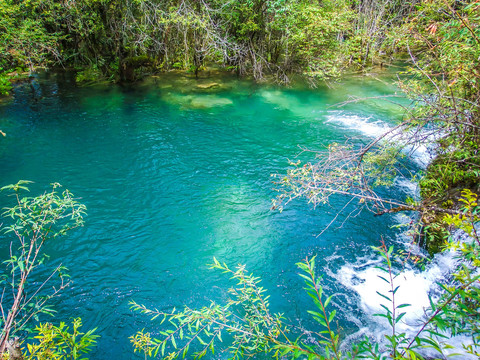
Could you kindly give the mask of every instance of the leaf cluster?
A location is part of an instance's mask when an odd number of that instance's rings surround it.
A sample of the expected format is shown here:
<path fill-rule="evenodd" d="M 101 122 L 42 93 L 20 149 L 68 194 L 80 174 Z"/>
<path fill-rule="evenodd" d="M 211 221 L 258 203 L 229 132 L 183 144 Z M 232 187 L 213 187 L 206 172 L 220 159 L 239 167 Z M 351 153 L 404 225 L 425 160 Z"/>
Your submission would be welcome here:
<path fill-rule="evenodd" d="M 66 268 L 60 264 L 44 279 L 34 279 L 39 269 L 44 266 L 48 256 L 42 251 L 46 242 L 56 241 L 70 230 L 83 225 L 83 218 L 86 209 L 84 205 L 78 202 L 67 189 L 60 194 L 56 191 L 61 185 L 57 183 L 52 184 L 52 190 L 36 197 L 23 196 L 22 193 L 28 190 L 29 181 L 20 181 L 15 184 L 5 186 L 0 190 L 11 192 L 16 201 L 16 205 L 4 209 L 3 216 L 10 221 L 3 229 L 6 234 L 12 236 L 9 258 L 3 262 L 4 268 L 1 274 L 0 284 L 3 288 L 0 304 L 1 315 L 0 320 L 0 353 L 4 352 L 7 342 L 11 336 L 17 333 L 28 331 L 33 320 L 38 320 L 39 313 L 52 314 L 53 310 L 48 305 L 48 301 L 68 285 L 68 276 L 65 272 Z M 58 275 L 58 282 L 52 286 L 45 286 L 50 282 L 55 280 Z"/>
<path fill-rule="evenodd" d="M 34 342 L 27 342 L 27 351 L 25 355 L 25 360 L 87 360 L 84 354 L 88 353 L 95 344 L 96 340 L 99 336 L 95 334 L 96 328 L 85 332 L 81 332 L 82 322 L 80 318 L 75 318 L 72 322 L 73 327 L 71 331 L 66 323 L 62 322 L 57 326 L 50 323 L 43 323 L 38 325 L 34 330 Z"/>
<path fill-rule="evenodd" d="M 309 331 L 296 339 L 290 338 L 294 327 L 285 324 L 282 314 L 271 313 L 268 300 L 269 296 L 265 294 L 265 289 L 259 285 L 261 279 L 245 272 L 245 267 L 240 265 L 234 270 L 214 259 L 211 267 L 230 275 L 237 285 L 228 290 L 230 297 L 223 306 L 213 302 L 210 306 L 197 310 L 186 307 L 179 311 L 175 309 L 168 313 L 157 310 L 151 310 L 142 305 L 132 302 L 132 309 L 151 316 L 152 320 L 159 318 L 162 326 L 158 338 L 141 330 L 130 338 L 135 350 L 150 356 L 160 356 L 165 359 L 184 358 L 193 351 L 192 358 L 201 358 L 209 352 L 214 353 L 217 347 L 228 354 L 228 358 L 235 359 L 254 356 L 262 353 L 273 358 L 339 359 L 345 357 L 339 347 L 341 337 L 335 332 L 334 319 L 337 311 L 329 309 L 333 296 L 325 296 L 319 279 L 315 274 L 315 257 L 297 264 L 301 272 L 300 276 L 305 280 L 306 290 L 318 310 L 308 312 L 322 328 L 319 332 Z M 218 344 L 228 340 L 228 345 L 219 346 Z M 351 358 L 352 352 L 344 355 Z"/>

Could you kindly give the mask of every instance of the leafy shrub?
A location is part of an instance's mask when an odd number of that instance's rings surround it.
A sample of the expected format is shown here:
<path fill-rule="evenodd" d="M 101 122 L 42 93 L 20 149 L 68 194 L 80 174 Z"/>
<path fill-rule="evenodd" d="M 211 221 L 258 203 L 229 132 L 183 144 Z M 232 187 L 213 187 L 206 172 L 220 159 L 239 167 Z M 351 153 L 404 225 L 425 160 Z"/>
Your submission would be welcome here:
<path fill-rule="evenodd" d="M 12 86 L 10 82 L 10 77 L 4 73 L 0 73 L 0 95 L 9 95 L 9 93 L 12 88 Z"/>

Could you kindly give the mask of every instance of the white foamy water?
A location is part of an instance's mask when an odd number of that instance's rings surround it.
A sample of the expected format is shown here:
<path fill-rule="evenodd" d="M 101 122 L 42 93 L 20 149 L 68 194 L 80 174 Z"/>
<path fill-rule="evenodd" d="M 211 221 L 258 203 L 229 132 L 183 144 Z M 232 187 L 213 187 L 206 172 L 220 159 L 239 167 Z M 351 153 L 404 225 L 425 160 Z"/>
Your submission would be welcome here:
<path fill-rule="evenodd" d="M 408 153 L 411 158 L 422 168 L 426 168 L 433 158 L 432 152 L 429 150 L 427 146 L 423 145 L 413 147 L 411 146 L 406 147 L 404 151 Z"/>
<path fill-rule="evenodd" d="M 392 310 L 392 304 L 378 293 L 390 297 L 392 286 L 380 277 L 389 280 L 389 274 L 377 267 L 384 266 L 382 258 L 378 257 L 356 259 L 356 263 L 346 263 L 332 276 L 352 293 L 353 302 L 357 303 L 365 316 L 364 320 L 348 318 L 360 328 L 356 333 L 349 336 L 346 342 L 354 342 L 366 336 L 381 344 L 388 344 L 384 334 L 390 335 L 392 330 L 386 318 L 374 315 L 387 313 L 382 305 Z M 398 287 L 395 297 L 395 305 L 410 304 L 405 308 L 397 309 L 396 316 L 403 312 L 407 313 L 396 326 L 396 333 L 405 333 L 409 340 L 416 335 L 431 314 L 430 299 L 437 300 L 443 292 L 439 283 L 447 283 L 458 265 L 455 251 L 449 251 L 435 255 L 431 262 L 427 264 L 424 271 L 410 266 L 396 272 L 393 280 L 394 288 Z M 393 126 L 372 116 L 364 117 L 336 112 L 332 112 L 328 117 L 327 122 L 356 131 L 371 138 L 377 138 L 390 131 L 380 142 L 388 142 L 402 146 L 404 154 L 408 156 L 419 166 L 425 168 L 431 161 L 434 156 L 427 145 L 412 145 L 413 134 L 393 130 Z M 448 349 L 443 350 L 442 358 L 447 356 L 452 359 L 476 359 L 464 351 L 463 345 L 470 345 L 472 340 L 465 336 L 453 336 L 444 333 L 449 339 L 436 339 Z M 419 196 L 417 184 L 403 177 L 398 177 L 393 185 L 415 199 Z M 399 235 L 397 245 L 418 256 L 423 256 L 423 250 L 414 245 L 404 235 Z M 413 220 L 402 214 L 395 214 L 397 224 L 407 224 Z M 432 349 L 422 349 L 423 356 L 438 357 L 438 353 Z M 465 241 L 469 236 L 458 230 L 455 236 L 457 241 Z M 422 135 L 434 141 L 436 136 L 426 131 Z"/>
<path fill-rule="evenodd" d="M 328 116 L 326 121 L 329 122 L 339 124 L 343 127 L 358 131 L 367 136 L 372 137 L 377 137 L 382 135 L 392 129 L 389 125 L 384 122 L 379 120 L 375 120 L 370 117 L 363 117 L 356 115 L 350 115 L 339 113 L 335 113 Z"/>
<path fill-rule="evenodd" d="M 408 304 L 411 306 L 397 310 L 397 316 L 403 312 L 407 313 L 396 326 L 397 333 L 405 333 L 409 339 L 416 335 L 430 314 L 430 299 L 437 300 L 442 292 L 439 282 L 448 282 L 451 275 L 458 265 L 455 252 L 449 251 L 435 255 L 432 261 L 427 265 L 424 271 L 410 267 L 400 272 L 398 270 L 393 273 L 397 274 L 393 280 L 394 288 L 399 287 L 395 295 L 395 305 Z M 343 286 L 352 291 L 357 299 L 361 309 L 365 316 L 367 324 L 363 324 L 358 332 L 350 336 L 350 339 L 358 339 L 366 335 L 381 344 L 387 342 L 383 334 L 391 334 L 391 328 L 386 318 L 374 315 L 387 313 L 382 305 L 392 310 L 392 304 L 378 293 L 390 297 L 392 286 L 381 278 L 389 279 L 389 274 L 381 270 L 377 266 L 385 267 L 382 258 L 378 257 L 367 260 L 363 259 L 354 264 L 346 264 L 340 268 L 338 272 L 333 275 Z M 453 359 L 475 359 L 475 357 L 465 353 L 462 344 L 471 344 L 471 340 L 465 336 L 452 337 L 446 334 L 450 339 L 438 339 L 441 343 L 451 345 L 450 349 L 444 350 L 444 354 Z M 425 349 L 420 351 L 426 356 L 439 356 L 433 349 Z M 458 241 L 465 241 L 466 233 L 457 232 Z"/>
<path fill-rule="evenodd" d="M 397 177 L 394 182 L 393 186 L 400 189 L 407 195 L 414 198 L 418 198 L 419 194 L 419 192 L 418 183 L 403 177 Z"/>
<path fill-rule="evenodd" d="M 332 123 L 340 125 L 342 127 L 357 131 L 368 137 L 376 138 L 381 136 L 388 132 L 393 130 L 394 127 L 384 121 L 371 117 L 363 117 L 353 114 L 346 114 L 336 111 L 327 116 L 327 123 Z M 418 165 L 425 169 L 432 159 L 432 155 L 427 146 L 423 145 L 406 145 L 411 141 L 410 134 L 404 134 L 401 129 L 399 129 L 384 137 L 383 141 L 389 141 L 399 145 L 405 144 L 403 151 L 406 154 Z"/>

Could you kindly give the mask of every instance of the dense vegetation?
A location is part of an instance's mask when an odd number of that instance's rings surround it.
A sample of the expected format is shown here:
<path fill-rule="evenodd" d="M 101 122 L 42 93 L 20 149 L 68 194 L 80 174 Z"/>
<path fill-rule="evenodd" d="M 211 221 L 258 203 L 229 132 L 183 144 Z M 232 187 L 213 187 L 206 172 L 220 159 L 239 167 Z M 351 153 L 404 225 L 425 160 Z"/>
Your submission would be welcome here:
<path fill-rule="evenodd" d="M 0 4 L 0 67 L 4 71 L 3 82 L 5 87 L 5 73 L 32 71 L 38 67 L 55 66 L 73 67 L 79 71 L 77 79 L 83 81 L 102 78 L 117 81 L 131 81 L 145 74 L 170 69 L 185 69 L 196 73 L 208 64 L 218 64 L 241 74 L 251 74 L 258 80 L 269 74 L 274 76 L 280 81 L 287 82 L 289 74 L 297 72 L 323 78 L 336 75 L 347 66 L 363 67 L 375 61 L 380 52 L 391 54 L 397 50 L 395 44 L 386 45 L 389 30 L 402 23 L 414 7 L 401 1 L 371 1 L 359 2 L 347 0 L 306 1 L 294 0 L 246 0 L 236 1 L 214 0 L 208 1 L 172 0 L 80 0 L 60 2 L 49 0 L 14 1 L 2 0 Z"/>
<path fill-rule="evenodd" d="M 233 299 L 223 306 L 216 305 L 196 311 L 187 308 L 176 314 L 157 313 L 135 304 L 139 310 L 168 319 L 173 328 L 165 331 L 162 339 L 153 339 L 140 331 L 133 339 L 135 347 L 147 354 L 162 353 L 169 346 L 172 357 L 185 355 L 194 339 L 202 345 L 199 355 L 204 355 L 226 331 L 233 340 L 231 348 L 234 357 L 265 352 L 270 355 L 312 358 L 334 358 L 355 357 L 409 359 L 420 358 L 419 351 L 426 346 L 442 352 L 442 330 L 455 334 L 468 333 L 473 339 L 466 352 L 478 357 L 479 328 L 479 295 L 478 254 L 480 243 L 475 226 L 478 221 L 477 195 L 480 182 L 480 4 L 476 1 L 431 0 L 427 1 L 273 0 L 203 1 L 85 0 L 59 2 L 51 0 L 0 0 L 0 93 L 8 94 L 11 79 L 44 67 L 64 66 L 77 70 L 77 82 L 94 80 L 133 81 L 147 74 L 170 69 L 182 69 L 196 74 L 208 65 L 219 65 L 230 71 L 260 79 L 270 76 L 286 84 L 292 74 L 299 73 L 312 78 L 334 78 L 347 68 L 364 68 L 401 57 L 409 62 L 408 76 L 399 84 L 415 105 L 407 109 L 404 121 L 392 132 L 363 147 L 335 144 L 308 164 L 293 164 L 289 172 L 279 178 L 280 195 L 275 206 L 281 206 L 293 198 L 304 197 L 315 204 L 327 202 L 330 195 L 339 193 L 358 198 L 360 206 L 367 206 L 378 214 L 399 211 L 419 211 L 420 225 L 412 229 L 413 242 L 425 237 L 432 250 L 456 248 L 462 261 L 445 293 L 426 313 L 425 324 L 415 336 L 409 338 L 395 328 L 408 306 L 395 303 L 395 271 L 392 265 L 392 250 L 382 246 L 378 250 L 385 260 L 385 280 L 392 290 L 382 296 L 390 303 L 382 315 L 393 328 L 383 349 L 366 340 L 348 352 L 340 350 L 340 338 L 331 325 L 335 314 L 326 309 L 331 299 L 323 294 L 311 259 L 299 264 L 309 292 L 319 310 L 311 314 L 324 327 L 313 344 L 286 335 L 288 328 L 277 314 L 271 314 L 257 278 L 247 274 L 242 267 L 235 271 L 216 261 L 214 267 L 232 274 L 240 286 L 232 289 Z M 22 227 L 11 230 L 21 239 L 32 239 L 19 245 L 20 256 L 7 261 L 11 274 L 21 273 L 25 282 L 5 282 L 13 287 L 12 310 L 4 321 L 0 351 L 4 351 L 11 334 L 32 316 L 24 312 L 28 305 L 35 311 L 46 309 L 41 302 L 23 303 L 22 293 L 28 274 L 39 263 L 26 258 L 42 239 L 36 235 L 38 220 L 27 220 L 35 227 L 30 229 L 21 224 L 25 219 L 15 209 L 26 205 L 34 216 L 38 206 L 55 218 L 54 211 L 42 207 L 46 199 L 32 198 L 21 202 L 10 210 Z M 420 179 L 422 199 L 395 201 L 379 197 L 374 188 L 389 183 L 396 175 L 402 148 L 413 148 L 427 145 L 437 156 Z M 471 236 L 471 242 L 456 243 L 448 233 L 452 228 L 461 228 Z M 57 334 L 67 333 L 64 324 L 56 328 Z M 54 197 L 59 205 L 71 199 Z M 56 350 L 65 343 L 51 341 Z M 187 345 L 177 346 L 175 340 L 185 340 Z M 37 330 L 46 337 L 45 325 Z M 86 340 L 86 350 L 94 339 Z"/>

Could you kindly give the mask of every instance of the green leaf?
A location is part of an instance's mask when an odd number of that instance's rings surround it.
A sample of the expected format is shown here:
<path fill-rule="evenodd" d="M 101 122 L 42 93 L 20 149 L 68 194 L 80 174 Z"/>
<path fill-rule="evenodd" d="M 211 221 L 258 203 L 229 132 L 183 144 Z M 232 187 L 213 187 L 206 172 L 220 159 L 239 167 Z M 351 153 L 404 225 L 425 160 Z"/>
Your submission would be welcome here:
<path fill-rule="evenodd" d="M 200 344 L 205 346 L 208 344 L 206 343 L 202 340 L 200 336 L 197 335 L 197 339 L 200 343 Z"/>
<path fill-rule="evenodd" d="M 326 308 L 329 304 L 331 300 L 333 297 L 333 295 L 329 296 L 325 301 L 324 306 Z"/>
<path fill-rule="evenodd" d="M 334 310 L 330 313 L 328 321 L 331 322 L 332 322 L 332 321 L 334 318 L 336 314 L 336 310 Z"/>
<path fill-rule="evenodd" d="M 161 353 L 163 357 L 165 353 L 166 344 L 166 341 L 163 341 L 161 347 Z M 158 352 L 158 347 L 157 350 Z"/>
<path fill-rule="evenodd" d="M 392 299 L 377 291 L 376 292 L 377 294 L 383 298 L 389 301 L 390 303 L 392 300 Z"/>
<path fill-rule="evenodd" d="M 399 314 L 395 320 L 395 323 L 401 322 L 399 321 L 404 317 L 406 313 L 404 312 L 400 314 Z"/>

